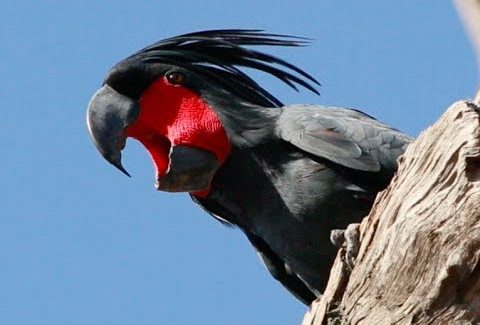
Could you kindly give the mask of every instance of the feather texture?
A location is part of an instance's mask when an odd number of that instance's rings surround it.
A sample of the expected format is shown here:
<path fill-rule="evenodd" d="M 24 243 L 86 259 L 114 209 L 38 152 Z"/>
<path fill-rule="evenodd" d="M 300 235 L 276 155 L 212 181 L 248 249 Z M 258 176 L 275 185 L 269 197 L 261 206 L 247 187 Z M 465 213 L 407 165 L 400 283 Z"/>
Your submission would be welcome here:
<path fill-rule="evenodd" d="M 241 99 L 256 105 L 267 107 L 272 106 L 283 106 L 282 102 L 273 95 L 256 83 L 253 79 L 243 72 L 240 68 L 249 68 L 265 72 L 277 78 L 289 86 L 298 91 L 298 85 L 318 94 L 316 86 L 320 85 L 318 81 L 310 75 L 294 65 L 272 55 L 246 47 L 247 46 L 277 46 L 296 47 L 308 44 L 308 39 L 293 36 L 265 33 L 259 30 L 226 29 L 228 30 L 211 30 L 185 34 L 162 40 L 144 48 L 118 64 L 130 61 L 141 62 L 149 64 L 168 64 L 185 68 L 196 73 L 221 87 Z"/>

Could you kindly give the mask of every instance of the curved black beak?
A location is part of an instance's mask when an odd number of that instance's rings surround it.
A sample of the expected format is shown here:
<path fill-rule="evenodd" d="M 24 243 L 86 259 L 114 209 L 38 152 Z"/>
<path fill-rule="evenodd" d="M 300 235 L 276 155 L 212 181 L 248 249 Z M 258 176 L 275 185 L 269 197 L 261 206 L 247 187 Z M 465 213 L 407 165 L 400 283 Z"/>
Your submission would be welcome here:
<path fill-rule="evenodd" d="M 125 128 L 136 120 L 139 112 L 139 108 L 137 102 L 119 93 L 109 86 L 104 84 L 94 95 L 90 101 L 87 111 L 87 125 L 90 136 L 96 147 L 105 159 L 125 174 L 130 177 L 130 175 L 123 166 L 121 160 L 121 151 L 125 146 L 126 141 Z"/>
<path fill-rule="evenodd" d="M 169 166 L 165 175 L 158 179 L 155 185 L 157 190 L 172 192 L 192 192 L 204 190 L 210 186 L 211 181 L 220 165 L 216 157 L 213 153 L 204 150 L 182 145 L 171 146 L 169 157 Z"/>

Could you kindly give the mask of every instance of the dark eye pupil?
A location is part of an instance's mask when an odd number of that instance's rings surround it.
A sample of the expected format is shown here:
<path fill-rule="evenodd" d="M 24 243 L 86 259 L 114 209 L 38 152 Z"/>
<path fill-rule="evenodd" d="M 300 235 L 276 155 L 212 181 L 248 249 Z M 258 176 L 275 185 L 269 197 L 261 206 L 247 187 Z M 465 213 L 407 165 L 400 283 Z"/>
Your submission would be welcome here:
<path fill-rule="evenodd" d="M 184 77 L 185 78 L 183 74 L 179 72 L 171 72 L 167 74 L 167 80 L 172 84 L 180 84 L 184 81 Z"/>

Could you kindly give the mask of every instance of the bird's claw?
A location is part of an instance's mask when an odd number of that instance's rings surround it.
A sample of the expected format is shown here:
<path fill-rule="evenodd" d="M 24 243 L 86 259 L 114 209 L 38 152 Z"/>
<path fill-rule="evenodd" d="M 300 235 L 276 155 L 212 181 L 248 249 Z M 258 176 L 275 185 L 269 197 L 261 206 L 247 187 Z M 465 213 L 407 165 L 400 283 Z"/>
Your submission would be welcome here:
<path fill-rule="evenodd" d="M 355 264 L 357 255 L 358 255 L 360 245 L 359 236 L 359 223 L 355 223 L 349 225 L 346 230 L 340 229 L 335 229 L 331 231 L 330 238 L 331 242 L 338 248 L 344 248 L 345 252 L 343 259 L 348 268 L 352 270 Z"/>
<path fill-rule="evenodd" d="M 331 231 L 330 236 L 330 240 L 334 245 L 335 247 L 340 248 L 342 247 L 345 241 L 345 229 L 335 229 Z"/>

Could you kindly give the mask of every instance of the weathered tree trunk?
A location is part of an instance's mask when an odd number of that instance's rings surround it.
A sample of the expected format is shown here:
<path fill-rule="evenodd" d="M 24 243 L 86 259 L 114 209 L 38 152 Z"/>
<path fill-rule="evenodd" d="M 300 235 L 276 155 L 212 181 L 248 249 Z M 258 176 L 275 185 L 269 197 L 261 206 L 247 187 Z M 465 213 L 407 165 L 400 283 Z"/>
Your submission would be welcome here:
<path fill-rule="evenodd" d="M 388 188 L 379 194 L 370 215 L 360 225 L 361 246 L 356 264 L 349 276 L 340 251 L 331 273 L 330 281 L 322 298 L 314 302 L 302 325 L 342 324 L 480 324 L 480 108 L 473 103 L 457 102 L 449 108 L 436 124 L 424 131 L 416 141 L 410 145 L 400 161 L 399 171 Z"/>
<path fill-rule="evenodd" d="M 398 172 L 389 187 L 378 195 L 371 212 L 360 225 L 360 249 L 355 266 L 352 271 L 345 263 L 344 250 L 340 250 L 331 272 L 329 282 L 323 296 L 313 303 L 310 310 L 305 316 L 302 325 L 320 325 L 363 324 L 367 325 L 412 324 L 480 324 L 480 90 L 473 102 L 457 102 L 431 127 L 424 131 L 400 159 Z M 454 0 L 476 50 L 480 69 L 480 0 Z"/>

